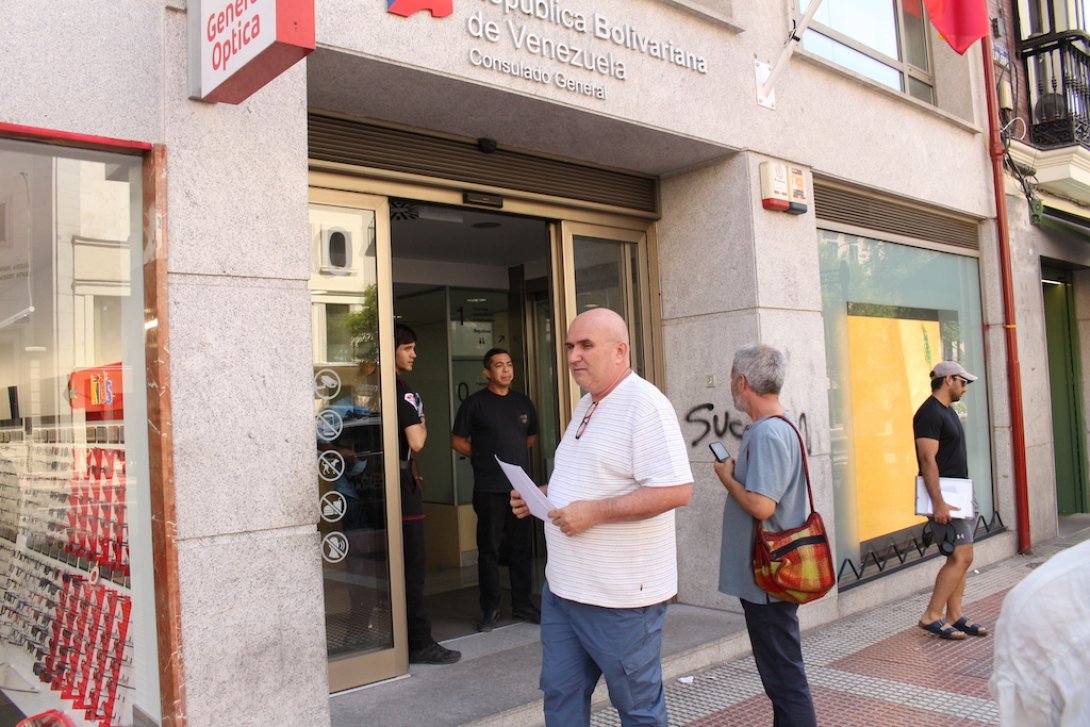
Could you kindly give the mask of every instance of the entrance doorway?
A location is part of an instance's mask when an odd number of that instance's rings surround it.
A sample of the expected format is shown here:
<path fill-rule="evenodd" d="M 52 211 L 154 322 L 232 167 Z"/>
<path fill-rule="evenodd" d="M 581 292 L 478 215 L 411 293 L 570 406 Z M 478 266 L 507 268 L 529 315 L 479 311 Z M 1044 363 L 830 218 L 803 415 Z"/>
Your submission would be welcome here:
<path fill-rule="evenodd" d="M 527 394 L 537 407 L 541 432 L 531 455 L 532 478 L 547 483 L 555 448 L 580 393 L 569 379 L 559 334 L 577 313 L 597 306 L 616 310 L 629 322 L 634 369 L 654 381 L 652 314 L 645 301 L 655 300 L 648 271 L 651 219 L 527 196 L 475 195 L 502 208 L 489 209 L 464 202 L 465 190 L 432 185 L 312 170 L 310 202 L 311 279 L 315 420 L 330 691 L 338 692 L 408 672 L 398 460 L 397 432 L 393 328 L 396 321 L 412 326 L 418 337 L 416 363 L 404 380 L 423 397 L 429 439 L 417 460 L 424 479 L 428 558 L 426 600 L 434 636 L 441 641 L 473 634 L 479 618 L 471 465 L 450 448 L 451 420 L 467 395 L 484 386 L 482 356 L 492 345 L 508 349 L 516 366 L 515 388 Z M 543 584 L 544 546 L 540 523 L 536 523 L 534 601 Z M 509 595 L 501 604 L 501 627 L 512 624 Z"/>
<path fill-rule="evenodd" d="M 469 460 L 450 449 L 450 432 L 457 409 L 469 395 L 485 387 L 482 356 L 495 346 L 509 350 L 516 370 L 512 388 L 531 397 L 539 411 L 542 445 L 532 448 L 532 476 L 537 483 L 548 480 L 544 444 L 557 440 L 557 384 L 554 366 L 542 370 L 537 351 L 553 352 L 552 291 L 549 283 L 550 221 L 534 218 L 397 198 L 390 200 L 390 233 L 393 276 L 393 314 L 396 321 L 410 326 L 417 333 L 417 359 L 406 381 L 423 398 L 429 437 L 417 459 L 425 484 L 425 519 L 429 572 L 425 582 L 427 608 L 435 638 L 441 641 L 473 633 L 481 615 L 477 587 L 476 520 L 472 505 L 473 475 Z M 502 601 L 500 627 L 512 623 L 506 569 L 501 567 Z M 544 549 L 535 549 L 534 599 L 539 594 L 544 572 Z M 530 316 L 546 314 L 542 327 Z"/>
<path fill-rule="evenodd" d="M 1070 270 L 1042 265 L 1042 282 L 1051 402 L 1058 515 L 1067 515 L 1090 512 L 1090 495 L 1085 447 L 1085 431 L 1081 392 L 1082 368 L 1078 353 L 1079 348 L 1074 310 L 1074 292 Z"/>

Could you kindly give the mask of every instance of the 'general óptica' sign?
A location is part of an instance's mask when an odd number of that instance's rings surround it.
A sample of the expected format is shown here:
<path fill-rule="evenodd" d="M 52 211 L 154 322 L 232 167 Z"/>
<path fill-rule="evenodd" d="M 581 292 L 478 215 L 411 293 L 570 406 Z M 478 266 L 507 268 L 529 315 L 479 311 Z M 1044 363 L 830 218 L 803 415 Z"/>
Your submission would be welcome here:
<path fill-rule="evenodd" d="M 314 0 L 191 0 L 188 4 L 190 44 L 190 96 L 197 99 L 237 104 L 242 102 L 274 78 L 312 51 L 315 46 Z"/>

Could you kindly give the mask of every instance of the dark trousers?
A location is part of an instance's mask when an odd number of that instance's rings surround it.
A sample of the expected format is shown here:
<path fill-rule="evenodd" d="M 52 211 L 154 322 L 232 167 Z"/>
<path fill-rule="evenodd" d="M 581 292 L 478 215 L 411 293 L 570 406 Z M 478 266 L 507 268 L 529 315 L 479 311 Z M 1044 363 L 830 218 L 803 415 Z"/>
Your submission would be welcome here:
<path fill-rule="evenodd" d="M 796 604 L 776 601 L 766 604 L 758 604 L 741 600 L 754 657 L 766 694 L 772 702 L 774 713 L 774 727 L 817 727 L 816 716 L 803 662 Z"/>
<path fill-rule="evenodd" d="M 482 611 L 498 610 L 500 605 L 500 586 L 499 563 L 501 545 L 506 534 L 509 551 L 508 561 L 513 610 L 517 610 L 531 605 L 530 594 L 532 579 L 532 518 L 517 519 L 510 510 L 510 493 L 486 492 L 474 492 L 473 505 L 477 518 L 477 538 L 480 604 Z"/>
<path fill-rule="evenodd" d="M 430 622 L 426 615 L 424 604 L 424 587 L 426 563 L 424 520 L 402 520 L 408 643 L 409 652 L 416 651 L 433 643 Z"/>

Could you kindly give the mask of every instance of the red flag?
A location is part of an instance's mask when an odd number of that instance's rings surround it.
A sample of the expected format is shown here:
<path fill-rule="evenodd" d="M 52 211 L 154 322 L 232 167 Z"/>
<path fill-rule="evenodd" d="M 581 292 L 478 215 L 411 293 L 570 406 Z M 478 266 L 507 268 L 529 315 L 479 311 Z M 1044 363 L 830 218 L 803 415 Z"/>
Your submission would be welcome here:
<path fill-rule="evenodd" d="M 989 31 L 989 23 L 986 0 L 924 0 L 932 25 L 957 53 L 962 54 L 975 42 L 985 36 Z"/>

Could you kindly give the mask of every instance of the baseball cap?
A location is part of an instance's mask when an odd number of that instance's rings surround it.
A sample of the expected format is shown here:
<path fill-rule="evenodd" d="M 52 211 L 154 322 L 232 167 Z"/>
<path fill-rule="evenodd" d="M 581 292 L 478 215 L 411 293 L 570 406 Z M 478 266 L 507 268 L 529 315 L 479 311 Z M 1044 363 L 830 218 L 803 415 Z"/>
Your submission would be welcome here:
<path fill-rule="evenodd" d="M 942 361 L 933 368 L 930 374 L 930 379 L 944 378 L 948 376 L 959 376 L 970 382 L 975 381 L 978 377 L 968 372 L 960 363 L 952 361 Z"/>

